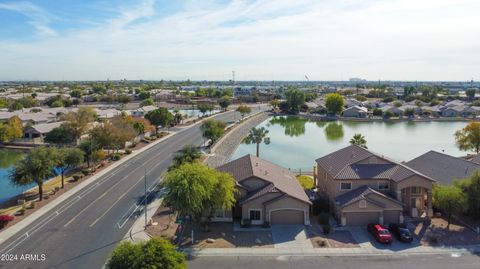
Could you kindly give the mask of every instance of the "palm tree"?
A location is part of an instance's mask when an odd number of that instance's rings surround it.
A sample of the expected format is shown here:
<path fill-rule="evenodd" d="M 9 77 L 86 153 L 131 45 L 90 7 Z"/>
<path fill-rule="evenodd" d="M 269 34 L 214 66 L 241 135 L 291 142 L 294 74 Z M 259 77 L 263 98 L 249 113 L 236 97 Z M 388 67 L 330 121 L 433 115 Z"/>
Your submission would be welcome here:
<path fill-rule="evenodd" d="M 201 157 L 201 153 L 197 146 L 191 145 L 187 145 L 179 151 L 173 158 L 173 163 L 171 167 L 169 169 L 171 170 L 180 166 L 186 163 L 192 163 L 200 159 Z"/>
<path fill-rule="evenodd" d="M 353 138 L 350 140 L 350 144 L 355 145 L 357 145 L 366 149 L 367 149 L 366 143 L 367 143 L 366 139 L 365 138 L 362 134 L 358 133 L 359 134 L 354 134 Z"/>
<path fill-rule="evenodd" d="M 257 128 L 254 127 L 250 130 L 249 135 L 243 141 L 247 144 L 251 144 L 255 143 L 256 145 L 256 156 L 259 157 L 259 146 L 263 141 L 266 145 L 270 144 L 270 138 L 266 136 L 268 135 L 269 131 L 264 128 L 265 127 Z"/>
<path fill-rule="evenodd" d="M 56 165 L 55 160 L 56 159 L 51 157 L 56 155 L 53 148 L 39 147 L 34 149 L 23 159 L 18 162 L 10 174 L 10 181 L 15 185 L 21 186 L 28 185 L 34 182 L 37 184 L 39 191 L 39 200 L 42 201 L 43 197 L 43 184 L 45 180 L 54 175 L 53 167 Z"/>

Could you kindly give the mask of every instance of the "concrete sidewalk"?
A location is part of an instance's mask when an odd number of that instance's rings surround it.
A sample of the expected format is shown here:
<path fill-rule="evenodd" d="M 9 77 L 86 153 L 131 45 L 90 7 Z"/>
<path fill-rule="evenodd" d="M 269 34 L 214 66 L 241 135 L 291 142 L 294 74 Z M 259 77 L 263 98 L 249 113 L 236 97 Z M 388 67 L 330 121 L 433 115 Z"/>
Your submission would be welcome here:
<path fill-rule="evenodd" d="M 424 255 L 447 254 L 453 255 L 463 253 L 480 253 L 480 245 L 473 245 L 475 246 L 443 247 L 430 247 L 422 246 L 400 251 L 395 251 L 386 249 L 364 248 L 213 248 L 191 249 L 183 249 L 186 253 L 194 257 L 209 256 L 367 256 L 384 255 L 393 256 L 398 255 L 402 256 L 409 255 Z"/>

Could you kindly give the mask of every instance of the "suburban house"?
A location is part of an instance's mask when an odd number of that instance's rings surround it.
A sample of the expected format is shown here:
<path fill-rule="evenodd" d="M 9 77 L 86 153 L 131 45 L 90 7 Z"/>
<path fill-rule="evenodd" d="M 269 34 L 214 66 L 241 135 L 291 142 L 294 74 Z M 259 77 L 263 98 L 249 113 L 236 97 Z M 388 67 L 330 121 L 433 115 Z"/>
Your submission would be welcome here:
<path fill-rule="evenodd" d="M 442 114 L 443 117 L 462 117 L 466 109 L 466 107 L 462 105 L 460 106 L 447 107 L 443 109 Z"/>
<path fill-rule="evenodd" d="M 301 187 L 294 174 L 285 168 L 251 155 L 244 156 L 216 168 L 220 171 L 230 173 L 235 180 L 238 191 L 236 204 L 231 211 L 218 211 L 214 218 L 213 221 L 231 221 L 235 219 L 243 222 L 248 218 L 252 225 L 273 224 L 299 224 L 310 225 L 309 215 L 311 203 L 303 188 Z"/>
<path fill-rule="evenodd" d="M 369 112 L 367 108 L 355 105 L 348 108 L 343 111 L 342 114 L 344 117 L 348 117 L 365 118 L 370 114 L 372 113 L 370 112 Z"/>
<path fill-rule="evenodd" d="M 428 111 L 429 111 L 431 115 L 436 117 L 441 115 L 441 110 L 439 106 L 438 105 L 436 106 L 422 106 L 421 109 L 423 112 Z"/>
<path fill-rule="evenodd" d="M 436 184 L 449 185 L 453 183 L 456 180 L 468 178 L 476 171 L 480 169 L 480 164 L 460 158 L 459 158 L 435 151 L 430 151 L 409 161 L 405 165 L 435 180 Z"/>
<path fill-rule="evenodd" d="M 50 123 L 44 123 L 30 126 L 24 129 L 24 137 L 36 143 L 42 143 L 44 142 L 44 138 L 49 132 L 55 128 L 59 127 L 64 123 L 62 122 L 54 122 Z"/>
<path fill-rule="evenodd" d="M 316 160 L 317 167 L 314 175 L 319 193 L 326 195 L 329 199 L 332 212 L 342 225 L 365 225 L 369 223 L 378 223 L 382 224 L 395 223 L 403 223 L 405 214 L 414 217 L 432 216 L 432 187 L 435 180 L 413 169 L 356 145 L 351 145 Z"/>
<path fill-rule="evenodd" d="M 147 113 L 156 109 L 157 109 L 157 107 L 152 105 L 147 105 L 149 106 L 144 106 L 137 109 L 131 111 L 131 114 L 136 117 L 144 117 Z"/>

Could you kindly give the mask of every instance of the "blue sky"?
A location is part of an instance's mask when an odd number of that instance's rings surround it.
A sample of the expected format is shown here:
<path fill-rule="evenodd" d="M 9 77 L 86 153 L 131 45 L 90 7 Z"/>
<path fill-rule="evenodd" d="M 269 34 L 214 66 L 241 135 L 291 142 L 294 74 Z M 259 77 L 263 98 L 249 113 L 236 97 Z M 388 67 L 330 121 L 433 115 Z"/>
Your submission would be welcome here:
<path fill-rule="evenodd" d="M 302 80 L 306 74 L 312 80 L 339 80 L 358 77 L 374 80 L 380 79 L 419 80 L 480 80 L 480 23 L 478 17 L 480 13 L 480 0 L 246 0 L 206 0 L 202 1 L 180 0 L 140 0 L 134 1 L 106 0 L 101 1 L 45 0 L 28 1 L 0 0 L 0 80 L 84 80 L 107 79 L 156 79 L 229 80 L 234 69 L 238 80 Z"/>

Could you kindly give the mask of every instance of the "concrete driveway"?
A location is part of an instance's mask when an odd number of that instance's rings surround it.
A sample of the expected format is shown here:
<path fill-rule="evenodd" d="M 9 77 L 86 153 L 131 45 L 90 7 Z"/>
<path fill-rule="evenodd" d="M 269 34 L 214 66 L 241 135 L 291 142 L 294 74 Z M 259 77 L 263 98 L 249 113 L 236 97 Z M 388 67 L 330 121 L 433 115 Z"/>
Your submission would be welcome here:
<path fill-rule="evenodd" d="M 275 248 L 313 248 L 312 244 L 306 233 L 305 226 L 301 225 L 272 225 L 271 230 L 273 243 Z"/>
<path fill-rule="evenodd" d="M 361 248 L 367 248 L 386 249 L 394 251 L 400 251 L 421 246 L 419 241 L 415 238 L 411 243 L 406 243 L 398 241 L 394 235 L 392 244 L 384 244 L 377 242 L 373 236 L 369 233 L 366 226 L 365 227 L 355 226 L 350 227 L 345 227 L 341 229 L 349 230 L 350 232 Z"/>

